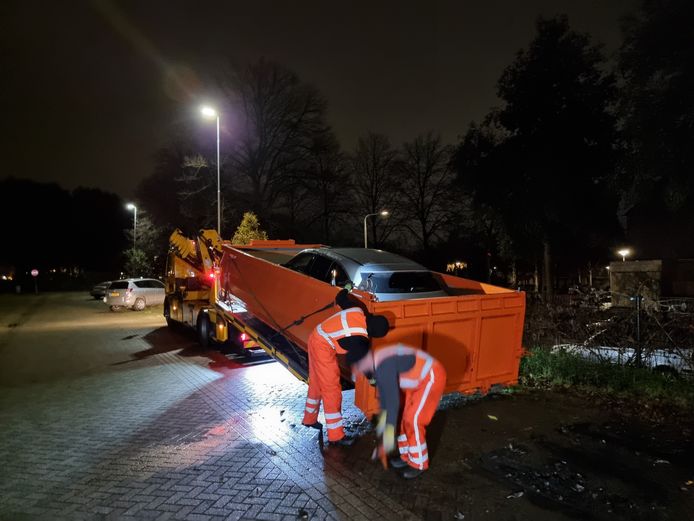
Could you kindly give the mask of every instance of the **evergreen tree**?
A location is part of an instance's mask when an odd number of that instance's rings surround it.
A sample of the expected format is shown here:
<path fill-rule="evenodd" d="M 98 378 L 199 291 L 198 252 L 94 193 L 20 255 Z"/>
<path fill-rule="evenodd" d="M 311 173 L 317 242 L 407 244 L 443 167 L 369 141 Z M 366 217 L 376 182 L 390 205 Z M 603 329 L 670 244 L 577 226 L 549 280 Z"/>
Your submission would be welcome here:
<path fill-rule="evenodd" d="M 263 240 L 267 240 L 268 238 L 267 233 L 260 228 L 260 224 L 255 213 L 246 211 L 240 224 L 236 230 L 232 239 L 232 244 L 247 245 L 254 239 Z"/>

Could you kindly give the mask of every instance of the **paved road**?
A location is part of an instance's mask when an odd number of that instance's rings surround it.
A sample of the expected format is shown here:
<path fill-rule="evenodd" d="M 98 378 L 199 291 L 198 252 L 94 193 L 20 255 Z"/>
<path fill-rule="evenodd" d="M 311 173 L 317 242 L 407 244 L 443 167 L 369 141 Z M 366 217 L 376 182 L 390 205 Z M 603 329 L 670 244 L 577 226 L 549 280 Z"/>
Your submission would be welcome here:
<path fill-rule="evenodd" d="M 639 423 L 624 410 L 595 407 L 579 395 L 547 392 L 516 392 L 472 401 L 446 397 L 427 434 L 433 466 L 423 478 L 407 483 L 369 460 L 375 437 L 361 414 L 351 406 L 352 394 L 344 393 L 347 430 L 363 435 L 351 448 L 322 447 L 317 432 L 300 426 L 306 388 L 278 365 L 261 358 L 248 360 L 197 348 L 191 332 L 166 329 L 160 310 L 110 313 L 103 304 L 80 294 L 49 294 L 37 296 L 0 295 L 0 519 L 175 519 L 198 520 L 236 519 L 295 520 L 304 511 L 310 519 L 370 520 L 379 519 L 551 521 L 581 518 L 611 521 L 671 521 L 694 518 L 694 426 L 690 416 Z"/>
<path fill-rule="evenodd" d="M 313 519 L 399 519 L 412 517 L 406 510 L 368 484 L 361 472 L 350 470 L 338 448 L 320 449 L 317 432 L 300 426 L 306 388 L 278 365 L 262 358 L 238 361 L 217 352 L 200 353 L 191 335 L 166 329 L 160 310 L 110 313 L 103 304 L 79 294 L 48 294 L 40 296 L 3 296 L 0 303 L 0 515 L 4 518 L 105 519 L 296 519 L 302 509 Z M 346 408 L 346 418 L 358 430 L 364 421 L 354 408 Z M 336 457 L 323 457 L 332 451 Z"/>

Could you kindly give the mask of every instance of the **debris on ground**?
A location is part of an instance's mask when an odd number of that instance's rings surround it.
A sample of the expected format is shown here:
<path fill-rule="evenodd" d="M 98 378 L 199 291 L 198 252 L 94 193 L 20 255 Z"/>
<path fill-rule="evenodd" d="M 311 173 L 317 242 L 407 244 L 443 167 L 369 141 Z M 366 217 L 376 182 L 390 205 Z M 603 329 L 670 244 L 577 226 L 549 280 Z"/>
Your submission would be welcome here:
<path fill-rule="evenodd" d="M 490 420 L 497 421 L 498 421 L 498 418 L 496 416 L 488 414 L 487 416 Z"/>
<path fill-rule="evenodd" d="M 521 497 L 525 494 L 524 493 L 522 490 L 517 492 L 508 495 L 508 496 L 505 497 L 508 499 L 516 499 Z"/>

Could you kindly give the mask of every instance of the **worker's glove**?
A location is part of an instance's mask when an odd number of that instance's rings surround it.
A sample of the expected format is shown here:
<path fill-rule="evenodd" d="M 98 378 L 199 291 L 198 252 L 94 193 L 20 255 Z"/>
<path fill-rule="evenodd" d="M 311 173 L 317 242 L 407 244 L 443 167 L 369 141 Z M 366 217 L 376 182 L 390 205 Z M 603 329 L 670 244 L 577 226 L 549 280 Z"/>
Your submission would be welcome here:
<path fill-rule="evenodd" d="M 385 430 L 383 434 L 383 447 L 386 454 L 392 452 L 395 448 L 396 435 L 395 428 L 393 425 L 388 424 L 385 426 Z"/>
<path fill-rule="evenodd" d="M 376 430 L 377 436 L 382 436 L 384 433 L 386 426 L 386 419 L 387 415 L 386 411 L 382 411 L 379 415 L 376 427 Z"/>

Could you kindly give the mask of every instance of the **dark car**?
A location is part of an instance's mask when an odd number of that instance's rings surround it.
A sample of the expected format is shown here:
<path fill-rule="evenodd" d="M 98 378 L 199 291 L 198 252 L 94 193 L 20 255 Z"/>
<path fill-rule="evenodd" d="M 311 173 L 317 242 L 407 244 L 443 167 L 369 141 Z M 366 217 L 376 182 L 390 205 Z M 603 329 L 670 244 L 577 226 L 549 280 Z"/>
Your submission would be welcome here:
<path fill-rule="evenodd" d="M 97 284 L 91 289 L 90 294 L 93 298 L 98 300 L 104 298 L 106 291 L 109 287 L 112 281 L 105 281 Z"/>

